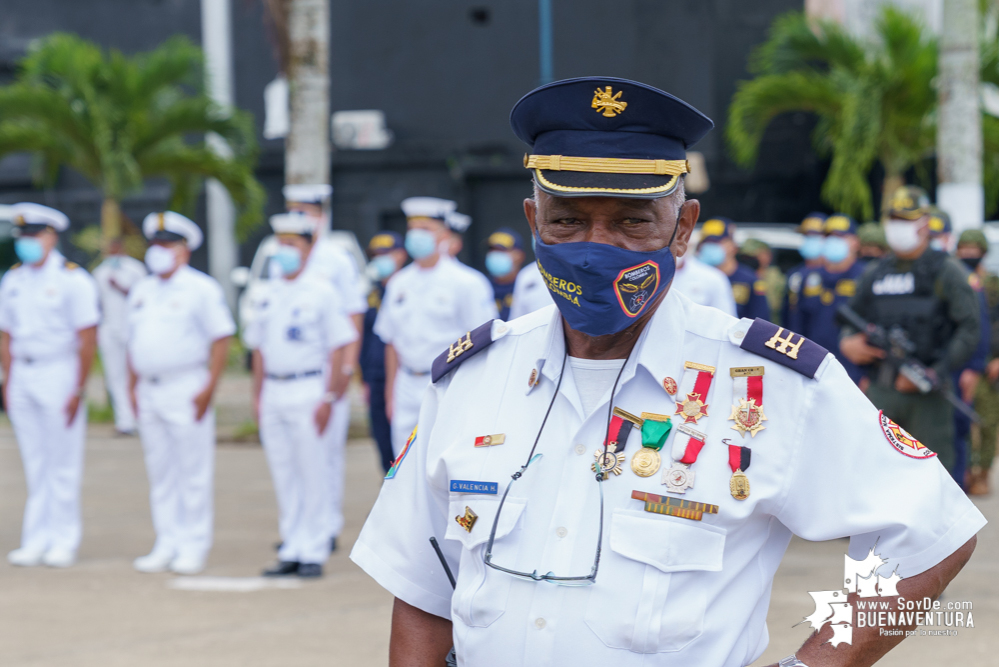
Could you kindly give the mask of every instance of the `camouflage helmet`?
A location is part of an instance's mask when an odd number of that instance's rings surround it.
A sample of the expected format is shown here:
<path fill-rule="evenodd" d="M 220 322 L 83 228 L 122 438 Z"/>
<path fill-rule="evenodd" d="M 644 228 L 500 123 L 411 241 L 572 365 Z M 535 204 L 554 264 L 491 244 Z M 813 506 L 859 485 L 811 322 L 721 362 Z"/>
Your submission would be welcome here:
<path fill-rule="evenodd" d="M 980 229 L 965 229 L 960 235 L 958 239 L 958 245 L 975 245 L 979 247 L 983 253 L 987 253 L 989 249 L 989 244 L 984 232 Z"/>
<path fill-rule="evenodd" d="M 868 222 L 859 226 L 858 231 L 858 240 L 861 245 L 875 245 L 887 250 L 888 247 L 884 231 L 882 226 L 875 222 Z"/>

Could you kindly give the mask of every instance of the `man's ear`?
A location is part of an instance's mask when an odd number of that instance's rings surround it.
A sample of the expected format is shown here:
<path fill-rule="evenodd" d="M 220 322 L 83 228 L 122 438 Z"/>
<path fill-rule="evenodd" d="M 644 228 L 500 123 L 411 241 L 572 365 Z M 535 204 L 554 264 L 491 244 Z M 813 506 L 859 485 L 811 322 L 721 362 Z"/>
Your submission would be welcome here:
<path fill-rule="evenodd" d="M 528 198 L 524 200 L 524 208 L 525 216 L 528 222 L 533 237 L 537 235 L 536 226 L 536 220 L 537 206 L 536 201 L 532 198 Z"/>
<path fill-rule="evenodd" d="M 681 207 L 677 219 L 677 224 L 676 237 L 673 242 L 674 256 L 679 257 L 685 254 L 689 244 L 690 238 L 699 217 L 700 207 L 699 201 L 695 199 L 688 199 Z"/>

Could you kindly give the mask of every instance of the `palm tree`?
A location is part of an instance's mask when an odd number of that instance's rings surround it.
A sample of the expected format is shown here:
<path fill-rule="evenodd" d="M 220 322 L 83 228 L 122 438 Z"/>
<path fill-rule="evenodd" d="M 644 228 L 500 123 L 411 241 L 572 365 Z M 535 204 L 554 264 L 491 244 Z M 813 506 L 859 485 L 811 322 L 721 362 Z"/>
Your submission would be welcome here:
<path fill-rule="evenodd" d="M 868 175 L 876 160 L 884 170 L 883 192 L 889 193 L 903 183 L 903 173 L 933 153 L 935 138 L 934 112 L 938 101 L 932 83 L 937 70 L 937 43 L 918 20 L 890 5 L 883 6 L 875 24 L 875 39 L 868 42 L 852 37 L 837 23 L 826 21 L 813 22 L 797 11 L 776 19 L 768 40 L 755 51 L 749 64 L 754 79 L 741 82 L 730 106 L 726 136 L 736 161 L 747 168 L 755 162 L 764 131 L 772 119 L 783 112 L 808 111 L 819 117 L 812 139 L 818 151 L 832 157 L 829 171 L 822 188 L 822 198 L 835 209 L 869 220 L 874 213 Z"/>
<path fill-rule="evenodd" d="M 105 53 L 96 45 L 73 35 L 56 33 L 40 41 L 21 62 L 15 83 L 0 88 L 0 155 L 25 150 L 36 155 L 34 176 L 39 183 L 53 183 L 61 166 L 68 166 L 81 174 L 102 191 L 101 227 L 104 238 L 117 237 L 121 231 L 121 199 L 140 189 L 147 178 L 166 178 L 173 186 L 170 208 L 190 214 L 204 178 L 215 178 L 227 188 L 239 211 L 237 230 L 243 235 L 262 218 L 264 191 L 253 175 L 257 154 L 254 124 L 249 113 L 224 111 L 204 93 L 201 50 L 184 37 L 173 37 L 152 51 L 128 57 L 115 50 Z M 211 132 L 225 139 L 232 155 L 223 157 L 204 144 L 204 134 Z"/>

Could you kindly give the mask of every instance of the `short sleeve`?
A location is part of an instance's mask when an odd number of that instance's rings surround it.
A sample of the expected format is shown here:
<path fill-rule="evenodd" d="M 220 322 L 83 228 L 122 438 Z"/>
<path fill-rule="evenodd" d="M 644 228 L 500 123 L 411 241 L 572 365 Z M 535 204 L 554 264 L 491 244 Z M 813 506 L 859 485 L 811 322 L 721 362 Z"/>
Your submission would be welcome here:
<path fill-rule="evenodd" d="M 334 350 L 357 340 L 358 334 L 353 322 L 349 318 L 341 304 L 338 295 L 331 292 L 325 300 L 326 305 L 323 324 L 323 334 L 327 350 Z"/>
<path fill-rule="evenodd" d="M 428 471 L 428 454 L 430 450 L 441 386 L 432 384 L 428 389 L 422 404 L 416 438 L 395 465 L 396 472 L 393 478 L 385 480 L 378 498 L 350 555 L 352 560 L 395 597 L 426 612 L 445 618 L 450 618 L 452 587 L 428 538 L 435 537 L 448 558 L 452 571 L 456 572 L 460 546 L 445 540 L 448 494 L 445 487 L 435 484 Z"/>
<path fill-rule="evenodd" d="M 212 279 L 207 279 L 205 283 L 204 299 L 200 314 L 202 327 L 209 340 L 213 341 L 235 334 L 236 327 L 221 287 Z"/>
<path fill-rule="evenodd" d="M 842 365 L 829 355 L 824 366 L 807 388 L 794 438 L 785 497 L 775 516 L 795 534 L 812 541 L 851 537 L 850 556 L 861 560 L 876 542 L 878 553 L 888 559 L 887 571 L 897 568 L 902 577 L 914 576 L 936 565 L 973 537 L 986 523 L 984 516 L 960 489 L 936 457 L 926 457 L 900 443 L 895 424 L 880 414 L 851 380 Z"/>
<path fill-rule="evenodd" d="M 342 309 L 349 315 L 354 315 L 365 312 L 368 308 L 362 290 L 358 270 L 354 260 L 345 250 L 340 260 L 336 278 L 336 283 L 338 290 Z"/>
<path fill-rule="evenodd" d="M 394 299 L 394 291 L 392 287 L 392 282 L 390 281 L 380 307 L 373 326 L 373 331 L 385 344 L 391 344 L 395 338 L 395 332 L 393 327 L 392 306 Z"/>
<path fill-rule="evenodd" d="M 77 331 L 95 326 L 100 322 L 100 315 L 99 296 L 96 281 L 81 268 L 70 269 L 72 289 L 68 305 L 71 324 Z"/>

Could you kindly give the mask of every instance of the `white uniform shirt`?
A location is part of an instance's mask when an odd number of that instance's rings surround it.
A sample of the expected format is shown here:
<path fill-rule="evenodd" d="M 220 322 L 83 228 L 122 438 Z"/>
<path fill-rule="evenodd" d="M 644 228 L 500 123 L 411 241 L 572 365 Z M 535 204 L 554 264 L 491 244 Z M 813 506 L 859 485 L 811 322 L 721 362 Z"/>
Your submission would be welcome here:
<path fill-rule="evenodd" d="M 550 293 L 545 284 L 536 262 L 532 262 L 521 269 L 515 281 L 509 318 L 512 320 L 538 310 L 554 303 Z"/>
<path fill-rule="evenodd" d="M 312 277 L 301 275 L 296 280 L 271 279 L 256 306 L 257 316 L 243 333 L 244 342 L 252 349 L 259 349 L 263 356 L 266 374 L 285 375 L 303 373 L 322 369 L 326 366 L 330 352 L 357 339 L 356 328 L 344 313 L 335 290 L 328 282 Z"/>
<path fill-rule="evenodd" d="M 154 275 L 144 278 L 131 290 L 128 301 L 128 350 L 132 368 L 141 377 L 204 367 L 209 358 L 211 344 L 216 340 L 234 334 L 236 329 L 220 285 L 211 277 L 186 265 L 181 267 L 167 280 Z"/>
<path fill-rule="evenodd" d="M 344 249 L 328 238 L 321 237 L 316 242 L 307 260 L 303 275 L 322 278 L 330 282 L 340 297 L 341 306 L 346 314 L 353 315 L 366 312 L 367 308 L 366 296 L 362 291 L 357 265 L 352 256 Z"/>
<path fill-rule="evenodd" d="M 83 269 L 67 262 L 59 252 L 53 249 L 41 267 L 22 265 L 8 271 L 0 282 L 0 329 L 11 335 L 11 353 L 14 358 L 29 359 L 42 359 L 74 354 L 79 347 L 78 331 L 97 325 L 100 319 L 97 287 L 92 277 Z"/>
<path fill-rule="evenodd" d="M 736 316 L 736 306 L 733 295 L 731 284 L 728 278 L 723 272 L 696 259 L 691 253 L 683 258 L 683 266 L 678 266 L 672 284 L 672 288 L 677 290 L 699 305 L 714 307 L 732 316 Z"/>
<path fill-rule="evenodd" d="M 123 340 L 127 335 L 127 294 L 137 282 L 149 274 L 143 262 L 126 255 L 115 255 L 107 258 L 94 270 L 93 275 L 99 290 L 101 310 L 101 336 L 109 334 Z"/>
<path fill-rule="evenodd" d="M 936 459 L 916 459 L 897 451 L 884 434 L 878 413 L 831 354 L 817 354 L 814 379 L 739 347 L 752 321 L 736 319 L 670 291 L 643 333 L 622 373 L 613 405 L 638 416 L 644 411 L 673 416 L 674 427 L 662 450 L 662 469 L 668 468 L 674 440 L 689 437 L 679 431 L 674 399 L 663 386 L 667 376 L 682 384 L 686 360 L 717 368 L 707 396 L 708 415 L 692 426 L 708 435 L 693 469 L 695 487 L 670 498 L 718 505 L 718 511 L 698 521 L 648 512 L 633 490 L 667 496 L 661 473 L 639 478 L 628 465 L 641 444 L 640 432 L 631 432 L 621 473 L 601 482 L 604 497 L 602 554 L 595 585 L 571 587 L 521 580 L 484 566 L 483 557 L 499 502 L 513 474 L 525 463 L 549 405 L 552 409 L 536 450 L 539 455 L 512 488 L 499 519 L 492 555 L 494 564 L 519 571 L 583 577 L 591 572 L 596 550 L 600 511 L 598 483 L 590 467 L 606 436 L 610 392 L 585 420 L 569 364 L 558 395 L 554 396 L 565 352 L 561 318 L 551 309 L 509 323 L 493 323 L 493 342 L 434 384 L 423 402 L 416 439 L 390 479 L 386 481 L 350 557 L 393 595 L 429 613 L 453 619 L 457 654 L 464 663 L 477 666 L 552 665 L 606 666 L 699 665 L 742 667 L 759 658 L 767 644 L 766 619 L 772 580 L 793 533 L 814 541 L 852 536 L 848 554 L 861 561 L 877 540 L 878 552 L 889 560 L 879 573 L 909 577 L 929 569 L 970 539 L 986 522 Z M 768 420 L 756 437 L 740 436 L 727 418 L 736 399 L 730 368 L 763 366 L 763 407 Z M 750 496 L 741 502 L 731 496 L 727 442 L 751 447 Z M 497 495 L 451 492 L 452 480 L 497 483 Z M 438 539 L 458 583 L 453 591 L 427 539 Z M 476 437 L 504 433 L 504 444 L 475 448 Z M 457 523 L 468 507 L 478 516 L 470 532 Z M 540 365 L 539 383 L 530 389 L 529 378 Z"/>
<path fill-rule="evenodd" d="M 394 346 L 402 366 L 418 373 L 429 371 L 435 357 L 461 336 L 498 315 L 489 281 L 483 283 L 456 262 L 442 257 L 431 269 L 424 269 L 414 262 L 400 270 L 389 280 L 374 326 L 374 332 L 386 343 Z"/>

